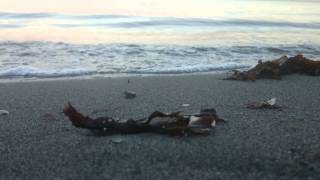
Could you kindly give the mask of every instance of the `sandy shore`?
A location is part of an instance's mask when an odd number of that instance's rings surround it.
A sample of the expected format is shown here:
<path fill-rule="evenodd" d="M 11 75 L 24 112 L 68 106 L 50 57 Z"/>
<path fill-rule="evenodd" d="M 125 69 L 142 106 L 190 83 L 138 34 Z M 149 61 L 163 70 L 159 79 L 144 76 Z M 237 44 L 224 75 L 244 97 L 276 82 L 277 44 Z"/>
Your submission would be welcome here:
<path fill-rule="evenodd" d="M 320 179 L 320 77 L 311 77 L 295 75 L 285 77 L 282 81 L 270 80 L 261 80 L 254 82 L 221 81 L 219 75 L 185 75 L 187 76 L 132 77 L 128 85 L 126 77 L 83 80 L 53 81 L 48 82 L 0 83 L 0 108 L 10 111 L 10 116 L 0 116 L 0 179 L 10 180 L 15 179 L 133 179 L 308 179 Z M 166 111 L 174 111 L 181 110 L 188 113 L 197 112 L 200 108 L 209 107 L 216 108 L 218 115 L 229 122 L 218 126 L 209 136 L 176 137 L 154 134 L 117 135 L 98 138 L 88 131 L 74 128 L 61 113 L 63 103 L 70 101 L 80 110 L 93 116 L 112 116 L 122 118 L 138 118 L 146 116 L 155 110 Z M 273 110 L 250 110 L 243 107 L 249 101 L 268 99 L 272 97 L 277 97 L 279 105 L 287 106 L 283 111 Z M 123 90 L 131 90 L 137 92 L 137 98 L 130 100 L 124 99 Z M 185 103 L 190 104 L 189 108 L 180 106 Z M 45 113 L 50 113 L 54 118 L 49 118 Z M 92 114 L 97 109 L 100 113 Z"/>

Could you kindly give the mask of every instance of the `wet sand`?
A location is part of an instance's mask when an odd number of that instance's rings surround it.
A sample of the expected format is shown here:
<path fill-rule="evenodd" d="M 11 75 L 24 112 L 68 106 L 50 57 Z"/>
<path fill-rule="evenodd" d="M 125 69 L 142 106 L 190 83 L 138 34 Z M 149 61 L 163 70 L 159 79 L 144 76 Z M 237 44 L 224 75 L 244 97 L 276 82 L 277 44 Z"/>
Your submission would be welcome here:
<path fill-rule="evenodd" d="M 42 82 L 0 83 L 0 109 L 9 110 L 10 116 L 0 116 L 0 179 L 103 179 L 308 179 L 320 179 L 320 77 L 312 77 L 296 75 L 287 76 L 282 80 L 260 80 L 255 82 L 221 81 L 221 75 L 185 75 L 177 76 L 125 77 L 75 80 L 65 80 Z M 219 116 L 228 123 L 219 125 L 207 136 L 194 136 L 176 137 L 148 133 L 99 137 L 86 130 L 74 128 L 61 112 L 64 104 L 69 101 L 80 110 L 94 117 L 101 116 L 111 116 L 121 118 L 140 118 L 148 115 L 155 110 L 170 112 L 179 110 L 188 113 L 194 113 L 202 108 L 211 107 L 215 108 Z M 285 110 L 254 110 L 246 109 L 244 104 L 250 101 L 257 101 L 267 99 L 276 96 L 279 105 L 285 106 Z M 129 90 L 137 92 L 137 98 L 129 100 L 124 98 L 123 90 Z M 191 104 L 182 108 L 181 104 Z"/>

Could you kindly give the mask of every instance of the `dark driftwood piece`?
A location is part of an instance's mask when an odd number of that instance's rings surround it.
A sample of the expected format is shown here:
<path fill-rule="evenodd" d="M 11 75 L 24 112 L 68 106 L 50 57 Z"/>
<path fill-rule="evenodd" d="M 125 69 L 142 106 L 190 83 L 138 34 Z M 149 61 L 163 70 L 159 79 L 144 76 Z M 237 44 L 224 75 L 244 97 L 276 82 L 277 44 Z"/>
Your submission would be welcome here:
<path fill-rule="evenodd" d="M 288 58 L 287 55 L 275 60 L 263 62 L 259 61 L 257 65 L 251 69 L 247 71 L 243 71 L 233 70 L 229 76 L 224 79 L 229 80 L 254 80 L 263 78 L 276 79 L 281 79 L 283 75 L 286 75 L 296 73 L 314 76 L 320 75 L 320 61 L 314 61 L 306 58 L 301 55 L 296 55 L 298 56 Z"/>
<path fill-rule="evenodd" d="M 108 135 L 118 133 L 131 133 L 150 132 L 172 134 L 206 134 L 214 127 L 216 123 L 220 122 L 224 122 L 224 120 L 219 118 L 216 113 L 215 109 L 207 109 L 201 110 L 200 114 L 188 115 L 184 115 L 179 112 L 175 112 L 167 114 L 157 111 L 153 112 L 148 118 L 137 120 L 130 119 L 123 121 L 116 120 L 111 117 L 102 117 L 95 119 L 89 117 L 84 115 L 76 110 L 69 102 L 63 109 L 64 113 L 69 119 L 75 127 L 89 129 L 101 135 Z"/>

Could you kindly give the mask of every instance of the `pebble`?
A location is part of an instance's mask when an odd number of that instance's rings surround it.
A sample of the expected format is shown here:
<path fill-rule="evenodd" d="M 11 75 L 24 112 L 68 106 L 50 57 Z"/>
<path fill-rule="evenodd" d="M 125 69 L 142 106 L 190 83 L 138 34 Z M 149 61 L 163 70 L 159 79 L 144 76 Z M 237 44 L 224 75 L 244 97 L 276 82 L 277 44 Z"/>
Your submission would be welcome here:
<path fill-rule="evenodd" d="M 113 138 L 111 141 L 116 144 L 119 144 L 123 142 L 123 139 L 121 138 Z"/>
<path fill-rule="evenodd" d="M 124 91 L 125 97 L 127 99 L 131 99 L 136 97 L 136 93 L 132 91 Z"/>
<path fill-rule="evenodd" d="M 0 116 L 7 115 L 9 115 L 9 112 L 6 110 L 0 110 Z"/>

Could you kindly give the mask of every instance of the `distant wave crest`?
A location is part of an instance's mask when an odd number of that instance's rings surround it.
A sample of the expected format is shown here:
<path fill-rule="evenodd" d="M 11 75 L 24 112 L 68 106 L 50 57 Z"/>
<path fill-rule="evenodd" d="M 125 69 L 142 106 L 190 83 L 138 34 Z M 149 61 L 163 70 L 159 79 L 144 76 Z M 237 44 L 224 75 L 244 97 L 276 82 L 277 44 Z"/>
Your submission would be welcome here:
<path fill-rule="evenodd" d="M 281 28 L 285 27 L 290 28 L 316 29 L 320 29 L 320 22 L 305 23 L 301 22 L 277 21 L 259 20 L 237 19 L 216 19 L 194 18 L 154 17 L 143 17 L 135 16 L 115 15 L 106 14 L 90 15 L 73 15 L 69 14 L 49 13 L 18 13 L 0 12 L 0 19 L 26 19 L 30 20 L 35 19 L 41 19 L 45 18 L 50 19 L 54 19 L 59 21 L 60 23 L 48 24 L 52 26 L 67 28 L 78 27 L 102 27 L 125 28 L 134 28 L 161 27 L 167 26 L 174 27 L 225 27 L 232 26 L 236 27 L 253 28 L 258 27 L 277 28 Z M 5 27 L 16 28 L 29 25 L 22 22 L 19 22 L 23 24 L 8 25 L 0 24 L 0 27 Z M 72 23 L 69 21 L 72 20 Z"/>

